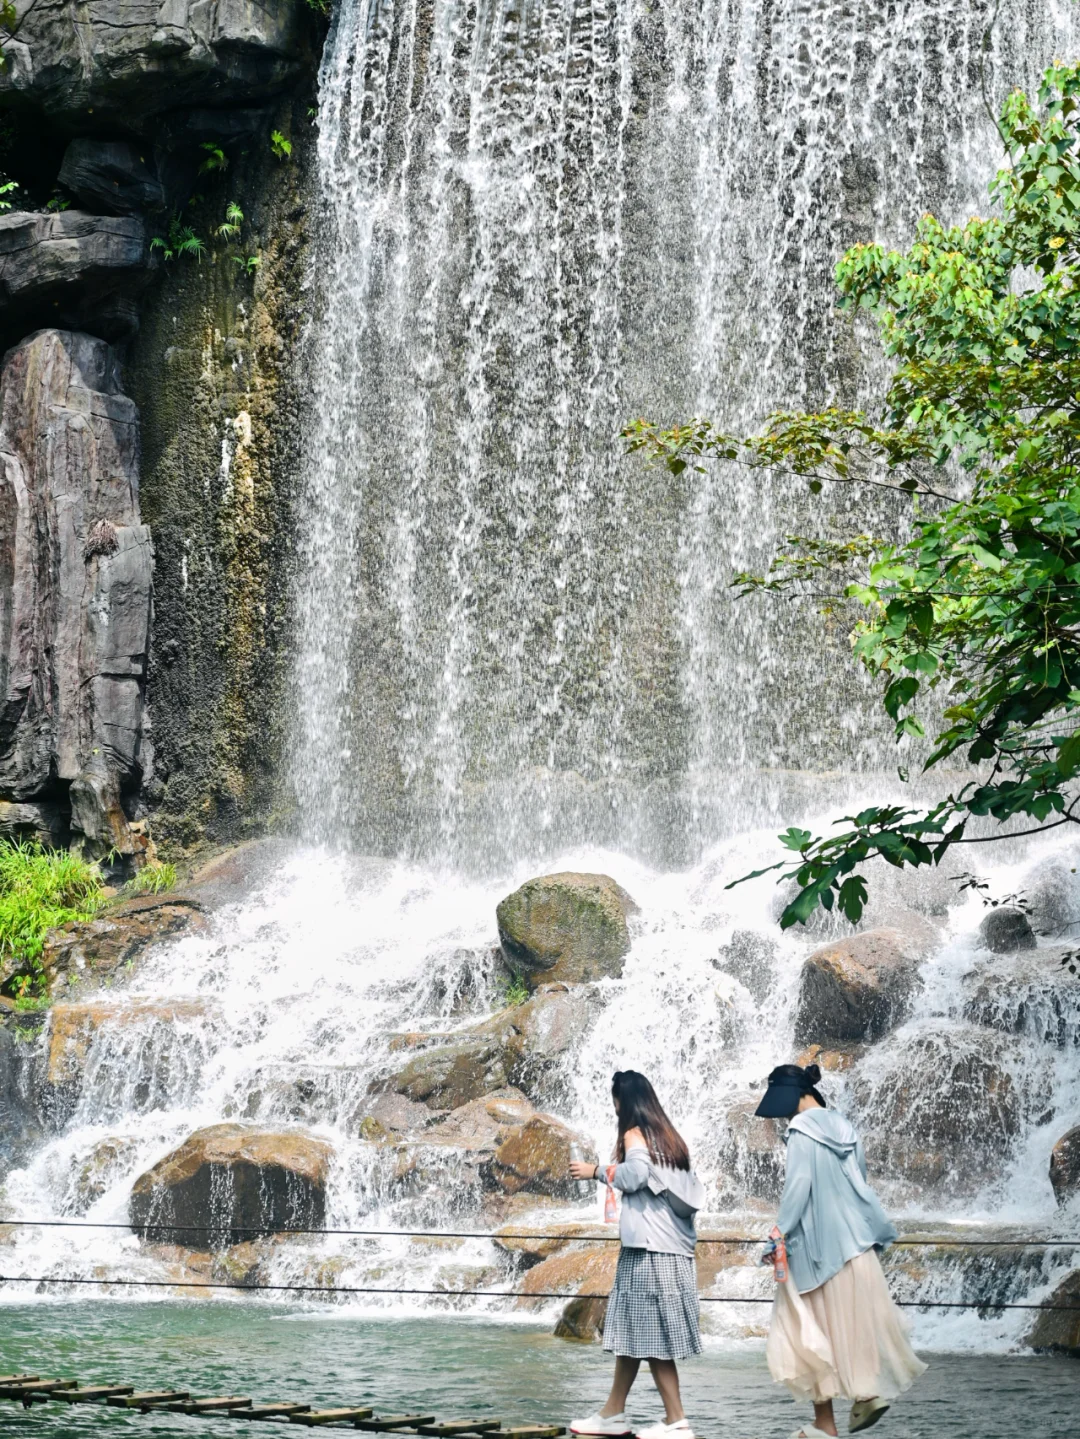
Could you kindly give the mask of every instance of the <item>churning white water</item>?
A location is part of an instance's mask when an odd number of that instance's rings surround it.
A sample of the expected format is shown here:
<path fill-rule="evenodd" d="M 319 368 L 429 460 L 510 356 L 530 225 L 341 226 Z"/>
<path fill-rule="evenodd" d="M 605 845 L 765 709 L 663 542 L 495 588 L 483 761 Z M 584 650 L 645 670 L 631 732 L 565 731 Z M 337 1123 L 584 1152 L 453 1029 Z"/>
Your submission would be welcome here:
<path fill-rule="evenodd" d="M 311 422 L 301 542 L 292 777 L 308 839 L 257 892 L 218 913 L 209 932 L 164 946 L 96 1007 L 74 1039 L 78 1081 L 46 1073 L 56 1022 L 26 1057 L 24 1079 L 57 1096 L 20 1152 L 3 1194 L 6 1216 L 125 1221 L 132 1181 L 198 1127 L 231 1119 L 303 1126 L 333 1143 L 329 1228 L 486 1228 L 491 1218 L 474 1154 L 437 1130 L 388 1144 L 364 1128 L 374 1087 L 403 1062 L 403 1034 L 463 1030 L 502 1006 L 505 977 L 494 957 L 496 901 L 541 868 L 610 872 L 640 905 L 624 976 L 595 986 L 584 1028 L 552 1067 L 537 1098 L 608 1150 L 610 1072 L 631 1065 L 648 1071 L 691 1143 L 716 1218 L 758 1234 L 775 1196 L 779 1161 L 742 1117 L 769 1067 L 792 1054 L 796 980 L 803 956 L 831 930 L 780 936 L 772 884 L 724 886 L 774 854 L 777 821 L 829 820 L 895 762 L 870 693 L 852 671 L 845 638 L 799 607 L 730 600 L 730 573 L 767 557 L 777 536 L 800 525 L 897 526 L 903 514 L 836 496 L 817 508 L 784 482 L 723 472 L 677 482 L 624 456 L 617 431 L 638 412 L 669 421 L 698 414 L 750 430 L 775 406 L 860 400 L 882 376 L 873 341 L 836 317 L 831 268 L 846 245 L 867 237 L 905 245 L 926 208 L 953 220 L 984 206 L 997 144 L 986 110 L 1071 42 L 1066 4 L 1003 0 L 984 48 L 990 4 L 931 0 L 666 0 L 339 0 L 320 80 L 318 202 L 324 226 L 312 279 Z M 1045 966 L 996 986 L 974 936 L 982 907 L 941 878 L 936 885 L 885 883 L 877 919 L 915 910 L 935 936 L 909 1020 L 827 1085 L 865 1132 L 882 1191 L 912 1221 L 965 1221 L 987 1234 L 1071 1232 L 1080 1214 L 1056 1210 L 1046 1171 L 1051 1143 L 1080 1117 L 1080 996 Z M 299 1236 L 264 1259 L 263 1280 L 371 1288 L 508 1288 L 511 1260 L 485 1240 L 416 1241 Z M 18 1229 L 6 1234 L 6 1273 L 134 1278 L 182 1276 L 181 1255 L 112 1230 Z M 893 1277 L 906 1298 L 1044 1298 L 1069 1254 L 1034 1251 L 999 1263 L 985 1253 L 905 1263 Z M 920 1314 L 922 1344 L 994 1348 L 1017 1342 L 1030 1317 Z M 355 1295 L 347 1302 L 381 1311 L 433 1307 L 523 1316 L 512 1300 Z M 1080 923 L 1080 892 L 1068 850 L 1056 861 L 1059 935 Z M 707 1305 L 710 1333 L 738 1337 L 763 1311 Z M 746 1265 L 721 1272 L 714 1295 L 764 1295 L 762 1274 Z M 1020 851 L 990 880 L 998 893 L 1019 887 Z"/>
<path fill-rule="evenodd" d="M 298 1123 L 334 1145 L 326 1225 L 332 1229 L 485 1229 L 493 1223 L 475 1155 L 431 1125 L 404 1142 L 373 1138 L 364 1124 L 380 1079 L 402 1066 L 401 1034 L 464 1031 L 504 1002 L 493 956 L 495 903 L 528 869 L 472 884 L 402 862 L 365 860 L 309 849 L 286 859 L 261 891 L 219 913 L 211 932 L 163 946 L 122 991 L 102 997 L 71 1109 L 6 1182 L 7 1215 L 125 1222 L 132 1180 L 198 1128 L 232 1118 L 275 1128 Z M 761 832 L 718 847 L 689 872 L 663 873 L 609 852 L 568 853 L 566 866 L 614 871 L 642 905 L 624 975 L 595 986 L 587 1026 L 542 1082 L 539 1096 L 606 1152 L 613 1136 L 607 1090 L 613 1069 L 638 1063 L 649 1071 L 682 1126 L 709 1187 L 709 1221 L 752 1235 L 761 1233 L 780 1171 L 729 1117 L 791 1048 L 793 995 L 800 961 L 813 940 L 776 934 L 769 881 L 729 891 L 724 886 L 769 849 L 769 835 Z M 1046 1173 L 1050 1145 L 1080 1106 L 1074 1058 L 1080 1031 L 1080 991 L 1036 979 L 1011 991 L 1033 1020 L 973 1030 L 967 1021 L 979 909 L 969 904 L 938 918 L 942 940 L 909 1023 L 825 1088 L 864 1128 L 879 1184 L 894 1206 L 940 1231 L 941 1222 L 965 1221 L 976 1236 L 1069 1234 L 1079 1216 L 1056 1210 Z M 511 1261 L 486 1240 L 415 1240 L 298 1235 L 264 1259 L 260 1282 L 416 1289 L 506 1289 L 515 1281 Z M 49 1277 L 192 1278 L 176 1252 L 109 1231 L 32 1228 L 8 1232 L 5 1271 Z M 1043 1298 L 1069 1253 L 1003 1258 L 940 1256 L 897 1271 L 898 1292 L 907 1298 Z M 986 1165 L 973 1179 L 950 1172 L 913 1192 L 886 1161 L 897 1130 L 925 1144 L 961 1144 L 967 1162 Z M 988 1317 L 919 1315 L 920 1342 L 986 1348 L 1014 1343 L 1031 1321 L 1022 1311 Z M 526 1317 L 515 1300 L 355 1295 L 336 1301 L 386 1312 L 421 1306 Z M 710 1305 L 705 1322 L 713 1336 L 738 1336 L 762 1317 L 747 1306 Z M 759 1270 L 723 1270 L 708 1293 L 734 1297 L 767 1293 Z M 990 1053 L 1000 1103 L 963 1088 L 987 1080 L 977 1064 Z M 1047 1031 L 1036 1013 L 1039 1000 L 1058 1004 L 1061 1023 Z M 988 1117 L 1006 1133 L 971 1135 Z M 513 1215 L 514 1225 L 544 1220 L 540 1210 Z M 22 1285 L 2 1291 L 9 1302 L 26 1300 Z M 579 1217 L 597 1219 L 598 1209 L 586 1203 Z M 540 1306 L 547 1323 L 559 1304 Z"/>

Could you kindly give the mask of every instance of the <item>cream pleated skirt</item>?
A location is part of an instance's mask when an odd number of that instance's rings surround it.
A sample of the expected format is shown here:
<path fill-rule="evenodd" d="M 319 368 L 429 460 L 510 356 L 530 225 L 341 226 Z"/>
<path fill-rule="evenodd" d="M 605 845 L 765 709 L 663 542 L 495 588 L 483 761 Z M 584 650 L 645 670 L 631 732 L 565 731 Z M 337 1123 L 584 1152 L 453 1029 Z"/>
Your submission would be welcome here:
<path fill-rule="evenodd" d="M 815 1289 L 799 1295 L 790 1280 L 778 1285 L 767 1346 L 767 1362 L 774 1381 L 786 1384 L 795 1397 L 819 1403 L 842 1396 L 851 1401 L 876 1397 L 891 1399 L 908 1388 L 927 1366 L 915 1356 L 910 1344 L 907 1323 L 891 1299 L 877 1253 L 871 1249 L 847 1263 L 837 1274 Z"/>

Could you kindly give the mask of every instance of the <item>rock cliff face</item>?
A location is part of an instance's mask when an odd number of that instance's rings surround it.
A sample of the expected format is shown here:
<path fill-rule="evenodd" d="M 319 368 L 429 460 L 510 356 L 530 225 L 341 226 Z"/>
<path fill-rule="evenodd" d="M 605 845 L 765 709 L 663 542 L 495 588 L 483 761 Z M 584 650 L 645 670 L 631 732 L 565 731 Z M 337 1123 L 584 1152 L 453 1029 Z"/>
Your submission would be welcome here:
<path fill-rule="evenodd" d="M 119 803 L 121 789 L 138 785 L 143 764 L 143 699 L 150 619 L 151 555 L 149 531 L 140 522 L 138 499 L 138 426 L 134 404 L 121 392 L 115 355 L 105 342 L 83 334 L 46 330 L 33 335 L 6 355 L 0 387 L 0 565 L 4 583 L 0 601 L 0 671 L 5 682 L 0 730 L 0 783 L 12 800 L 46 799 L 65 781 L 76 791 L 72 826 L 89 845 L 133 851 Z"/>
<path fill-rule="evenodd" d="M 0 43 L 7 63 L 0 73 L 0 102 L 41 112 L 73 129 L 110 124 L 146 128 L 153 118 L 178 106 L 237 105 L 274 97 L 310 62 L 302 5 L 278 0 L 16 0 L 16 22 L 11 36 Z"/>
<path fill-rule="evenodd" d="M 321 34 L 304 0 L 177 0 L 121 4 L 114 0 L 18 0 L 15 23 L 0 32 L 0 116 L 9 139 L 0 164 L 20 185 L 10 212 L 0 216 L 0 343 L 9 348 L 0 375 L 0 795 L 3 832 L 75 841 L 99 858 L 111 852 L 138 864 L 141 850 L 128 824 L 157 804 L 163 837 L 186 842 L 245 829 L 272 806 L 290 529 L 289 484 L 296 411 L 287 377 L 298 327 L 305 226 L 302 192 L 306 109 Z M 148 697 L 159 762 L 149 741 Z"/>

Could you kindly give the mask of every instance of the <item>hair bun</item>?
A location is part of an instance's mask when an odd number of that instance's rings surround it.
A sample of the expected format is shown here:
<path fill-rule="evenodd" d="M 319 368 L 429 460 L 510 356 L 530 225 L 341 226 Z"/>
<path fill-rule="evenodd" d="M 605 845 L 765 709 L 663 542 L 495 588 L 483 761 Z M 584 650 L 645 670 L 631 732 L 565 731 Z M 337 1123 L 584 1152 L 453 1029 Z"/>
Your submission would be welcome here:
<path fill-rule="evenodd" d="M 812 1063 L 805 1067 L 803 1072 L 807 1080 L 812 1085 L 817 1085 L 821 1079 L 822 1071 L 816 1063 Z"/>

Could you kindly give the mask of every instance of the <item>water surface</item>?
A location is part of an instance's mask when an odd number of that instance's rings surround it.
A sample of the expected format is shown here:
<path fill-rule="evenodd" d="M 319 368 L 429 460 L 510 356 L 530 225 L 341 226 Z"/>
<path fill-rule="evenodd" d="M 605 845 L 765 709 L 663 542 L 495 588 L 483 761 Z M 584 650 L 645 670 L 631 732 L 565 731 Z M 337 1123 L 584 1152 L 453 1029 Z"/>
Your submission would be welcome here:
<path fill-rule="evenodd" d="M 385 1413 L 424 1406 L 444 1417 L 488 1415 L 507 1421 L 545 1420 L 562 1423 L 598 1407 L 606 1394 L 611 1362 L 598 1346 L 567 1343 L 532 1325 L 437 1319 L 379 1319 L 264 1310 L 251 1304 L 206 1305 L 109 1303 L 5 1308 L 0 1321 L 0 1364 L 5 1372 L 25 1370 L 74 1376 L 85 1382 L 129 1382 L 148 1389 L 173 1386 L 201 1394 L 249 1394 L 258 1400 L 293 1399 L 318 1405 L 369 1404 Z M 930 1370 L 875 1431 L 883 1439 L 1008 1439 L 1023 1432 L 1039 1439 L 1075 1439 L 1080 1388 L 1080 1366 L 1067 1359 L 934 1354 Z M 784 1439 L 802 1419 L 802 1412 L 769 1380 L 760 1343 L 715 1348 L 682 1366 L 685 1404 L 700 1439 Z M 0 1407 L 0 1431 L 17 1439 L 89 1439 L 93 1436 L 218 1436 L 253 1433 L 235 1420 L 133 1415 L 89 1406 L 69 1411 L 50 1404 L 25 1413 L 11 1404 Z M 640 1381 L 629 1411 L 639 1423 L 659 1412 L 649 1381 Z"/>

